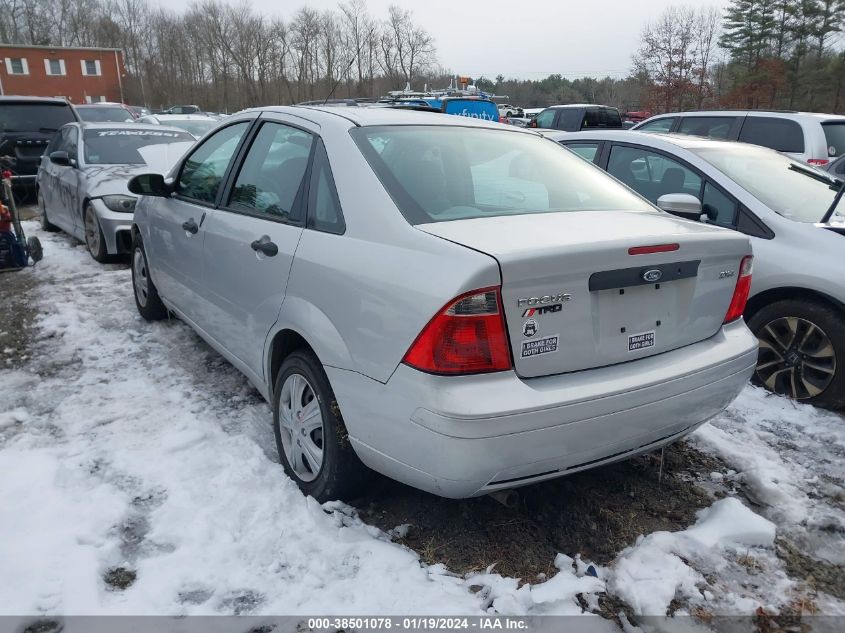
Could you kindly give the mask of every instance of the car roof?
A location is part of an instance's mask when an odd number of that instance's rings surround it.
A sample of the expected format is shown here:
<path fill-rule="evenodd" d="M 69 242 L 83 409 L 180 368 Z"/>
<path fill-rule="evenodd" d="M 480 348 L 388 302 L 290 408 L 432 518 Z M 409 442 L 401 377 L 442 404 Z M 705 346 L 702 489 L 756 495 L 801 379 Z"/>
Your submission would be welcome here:
<path fill-rule="evenodd" d="M 341 108 L 317 106 L 266 106 L 242 111 L 237 114 L 272 112 L 290 115 L 306 119 L 318 124 L 335 125 L 345 120 L 348 127 L 359 127 L 385 125 L 417 125 L 475 127 L 502 130 L 518 133 L 534 133 L 527 130 L 494 122 L 437 112 L 419 111 L 408 108 L 374 107 L 359 107 Z"/>
<path fill-rule="evenodd" d="M 602 104 L 576 103 L 571 104 L 563 104 L 548 106 L 547 110 L 548 109 L 554 109 L 577 108 L 611 108 L 616 109 L 612 107 L 614 106 L 609 106 Z"/>
<path fill-rule="evenodd" d="M 5 103 L 18 103 L 22 102 L 29 103 L 42 103 L 53 104 L 70 105 L 69 101 L 63 98 L 53 97 L 20 96 L 11 95 L 0 96 L 0 104 Z"/>
<path fill-rule="evenodd" d="M 139 131 L 151 131 L 155 132 L 168 131 L 186 133 L 184 129 L 173 127 L 160 125 L 131 122 L 122 123 L 118 122 L 113 123 L 105 122 L 80 122 L 76 124 L 83 130 L 107 130 L 122 129 Z"/>
<path fill-rule="evenodd" d="M 156 114 L 144 115 L 144 117 L 153 117 L 159 120 L 166 121 L 173 121 L 177 120 L 181 121 L 186 120 L 212 121 L 216 122 L 216 119 L 207 115 L 195 113 L 196 114 Z"/>
<path fill-rule="evenodd" d="M 633 130 L 598 130 L 571 132 L 563 132 L 551 130 L 540 130 L 543 135 L 555 141 L 570 140 L 596 140 L 619 141 L 658 147 L 662 145 L 673 145 L 684 149 L 693 150 L 703 148 L 735 147 L 738 143 L 734 141 L 727 141 L 687 135 L 644 132 Z"/>
<path fill-rule="evenodd" d="M 654 119 L 670 117 L 689 116 L 770 116 L 780 118 L 789 118 L 793 119 L 806 118 L 829 120 L 840 120 L 845 119 L 845 115 L 829 114 L 824 113 L 782 110 L 772 110 L 753 109 L 749 110 L 700 110 L 696 111 L 674 112 L 654 115 L 649 119 Z"/>
<path fill-rule="evenodd" d="M 114 102 L 100 102 L 96 103 L 91 103 L 81 104 L 74 106 L 77 108 L 86 108 L 109 107 L 118 107 L 126 109 L 128 107 L 123 104 Z"/>

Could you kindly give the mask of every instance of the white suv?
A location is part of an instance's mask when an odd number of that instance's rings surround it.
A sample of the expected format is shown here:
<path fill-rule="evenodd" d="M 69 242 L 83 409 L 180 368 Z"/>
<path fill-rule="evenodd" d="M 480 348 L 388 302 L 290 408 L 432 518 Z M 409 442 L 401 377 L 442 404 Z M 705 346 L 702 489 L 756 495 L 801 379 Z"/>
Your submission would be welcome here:
<path fill-rule="evenodd" d="M 809 164 L 822 166 L 839 156 L 845 154 L 845 116 L 803 112 L 758 110 L 718 111 L 713 110 L 664 114 L 652 117 L 632 128 L 639 131 L 685 134 L 723 140 L 740 141 L 767 147 Z"/>

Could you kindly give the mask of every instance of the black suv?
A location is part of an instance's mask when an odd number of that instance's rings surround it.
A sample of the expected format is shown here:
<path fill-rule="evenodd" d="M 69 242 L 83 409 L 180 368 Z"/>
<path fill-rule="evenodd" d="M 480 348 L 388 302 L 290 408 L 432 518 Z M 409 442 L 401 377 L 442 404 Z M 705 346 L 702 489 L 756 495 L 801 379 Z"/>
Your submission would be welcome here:
<path fill-rule="evenodd" d="M 42 154 L 58 129 L 68 122 L 79 121 L 79 117 L 70 103 L 66 99 L 19 96 L 2 96 L 0 100 L 0 159 L 4 167 L 8 167 L 18 178 L 14 181 L 17 188 L 25 187 L 29 189 L 34 188 L 36 175 Z"/>
<path fill-rule="evenodd" d="M 561 105 L 551 106 L 536 115 L 528 127 L 537 128 L 552 129 L 564 131 L 574 131 L 598 129 L 624 129 L 621 113 L 616 108 L 602 105 L 582 104 Z"/>

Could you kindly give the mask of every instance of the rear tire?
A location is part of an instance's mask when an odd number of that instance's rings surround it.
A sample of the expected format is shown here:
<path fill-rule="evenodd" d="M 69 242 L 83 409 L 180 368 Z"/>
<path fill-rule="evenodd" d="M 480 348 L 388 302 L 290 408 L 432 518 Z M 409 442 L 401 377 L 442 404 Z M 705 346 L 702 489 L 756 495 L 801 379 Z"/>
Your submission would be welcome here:
<path fill-rule="evenodd" d="M 361 462 L 352 447 L 335 397 L 321 364 L 312 352 L 302 349 L 293 352 L 283 362 L 274 386 L 273 411 L 274 430 L 280 459 L 286 473 L 306 495 L 310 495 L 320 502 L 339 499 L 350 499 L 360 494 L 371 473 Z"/>
<path fill-rule="evenodd" d="M 845 313 L 825 304 L 810 301 L 782 300 L 763 307 L 749 319 L 748 325 L 761 342 L 760 351 L 753 381 L 771 391 L 812 405 L 835 409 L 845 407 Z"/>
<path fill-rule="evenodd" d="M 96 212 L 90 204 L 85 207 L 83 215 L 86 247 L 94 260 L 100 263 L 107 263 L 110 259 L 107 250 L 105 239 Z"/>
<path fill-rule="evenodd" d="M 46 206 L 44 202 L 42 194 L 39 189 L 37 196 L 37 206 L 39 210 L 42 229 L 47 232 L 57 232 L 61 229 L 49 221 L 47 213 Z"/>
<path fill-rule="evenodd" d="M 146 321 L 154 321 L 161 320 L 167 317 L 167 311 L 150 276 L 147 257 L 140 237 L 136 237 L 134 241 L 131 264 L 133 293 L 138 312 Z"/>

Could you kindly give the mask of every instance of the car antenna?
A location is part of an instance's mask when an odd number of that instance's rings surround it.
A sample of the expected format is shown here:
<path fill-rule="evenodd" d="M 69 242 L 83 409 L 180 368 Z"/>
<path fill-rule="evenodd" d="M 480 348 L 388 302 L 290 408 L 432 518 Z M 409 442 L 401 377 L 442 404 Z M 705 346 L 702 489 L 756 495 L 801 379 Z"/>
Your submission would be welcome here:
<path fill-rule="evenodd" d="M 330 92 L 321 105 L 325 105 L 333 95 L 344 75 L 346 75 L 359 55 L 364 42 L 369 41 L 376 27 L 375 24 L 370 30 L 365 40 L 358 47 L 341 75 L 335 83 Z"/>

